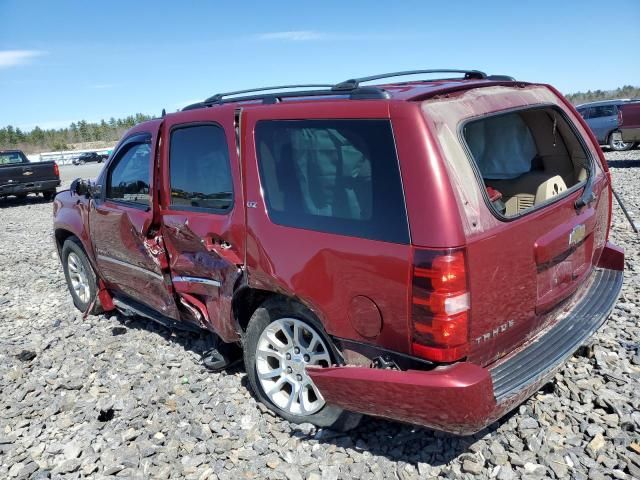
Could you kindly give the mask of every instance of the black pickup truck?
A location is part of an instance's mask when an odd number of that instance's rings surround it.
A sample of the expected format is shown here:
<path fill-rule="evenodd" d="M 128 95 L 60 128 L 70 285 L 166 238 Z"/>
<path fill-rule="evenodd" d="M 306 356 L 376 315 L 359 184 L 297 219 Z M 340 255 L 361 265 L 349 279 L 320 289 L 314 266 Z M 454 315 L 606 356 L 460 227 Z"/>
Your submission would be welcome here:
<path fill-rule="evenodd" d="M 54 162 L 47 162 L 31 163 L 21 150 L 0 150 L 0 198 L 13 195 L 19 198 L 24 198 L 30 193 L 42 193 L 46 200 L 52 200 L 56 193 L 56 187 L 60 185 L 60 178 L 58 165 Z"/>

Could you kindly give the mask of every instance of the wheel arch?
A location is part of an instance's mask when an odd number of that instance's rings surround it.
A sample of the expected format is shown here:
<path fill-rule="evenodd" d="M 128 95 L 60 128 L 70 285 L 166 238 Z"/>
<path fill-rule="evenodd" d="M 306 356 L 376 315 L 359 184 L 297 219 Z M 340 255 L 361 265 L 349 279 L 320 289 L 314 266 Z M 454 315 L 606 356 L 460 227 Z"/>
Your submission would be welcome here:
<path fill-rule="evenodd" d="M 344 356 L 339 345 L 327 329 L 323 317 L 317 310 L 313 308 L 296 296 L 284 294 L 280 292 L 273 291 L 255 288 L 248 286 L 243 286 L 235 292 L 232 302 L 232 312 L 239 328 L 239 333 L 240 337 L 244 337 L 247 327 L 252 316 L 258 308 L 267 303 L 275 302 L 279 301 L 288 303 L 294 313 L 296 309 L 300 309 L 304 310 L 306 314 L 315 319 L 316 326 L 322 330 L 322 333 L 329 342 L 329 347 L 337 360 L 340 364 L 344 364 Z"/>
<path fill-rule="evenodd" d="M 604 144 L 607 145 L 608 145 L 611 139 L 611 136 L 614 132 L 619 131 L 619 128 L 617 127 L 608 131 L 604 139 L 605 140 Z"/>
<path fill-rule="evenodd" d="M 247 285 L 243 285 L 234 292 L 232 300 L 232 310 L 233 316 L 239 328 L 239 333 L 242 337 L 246 331 L 250 319 L 254 312 L 268 299 L 280 295 L 275 292 L 251 287 Z"/>
<path fill-rule="evenodd" d="M 65 241 L 71 238 L 75 238 L 87 257 L 90 263 L 97 275 L 98 275 L 98 269 L 97 271 L 95 260 L 93 256 L 93 252 L 87 248 L 86 244 L 78 234 L 71 230 L 63 227 L 59 227 L 54 230 L 54 239 L 59 257 L 61 259 L 62 249 Z"/>
<path fill-rule="evenodd" d="M 80 240 L 73 232 L 64 228 L 57 228 L 54 232 L 54 236 L 55 242 L 59 256 L 60 256 L 64 242 L 68 239 L 72 237 L 78 238 Z"/>
<path fill-rule="evenodd" d="M 252 287 L 245 284 L 237 289 L 234 293 L 232 301 L 232 312 L 242 334 L 246 331 L 247 326 L 251 317 L 256 310 L 267 301 L 274 301 L 278 300 L 295 305 L 308 311 L 311 315 L 315 317 L 320 325 L 324 329 L 326 334 L 329 335 L 323 315 L 305 301 L 296 296 L 276 291 Z"/>

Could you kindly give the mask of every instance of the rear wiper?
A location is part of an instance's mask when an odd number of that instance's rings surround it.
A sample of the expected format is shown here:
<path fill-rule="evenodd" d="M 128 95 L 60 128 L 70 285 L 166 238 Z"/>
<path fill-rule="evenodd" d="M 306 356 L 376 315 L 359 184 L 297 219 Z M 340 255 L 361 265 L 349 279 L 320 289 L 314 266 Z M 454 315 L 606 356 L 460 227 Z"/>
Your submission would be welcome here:
<path fill-rule="evenodd" d="M 595 196 L 592 189 L 593 178 L 594 172 L 592 167 L 592 163 L 587 160 L 583 167 L 587 172 L 587 179 L 584 187 L 583 192 L 579 199 L 575 202 L 574 206 L 576 210 L 579 210 L 593 202 L 595 200 Z"/>

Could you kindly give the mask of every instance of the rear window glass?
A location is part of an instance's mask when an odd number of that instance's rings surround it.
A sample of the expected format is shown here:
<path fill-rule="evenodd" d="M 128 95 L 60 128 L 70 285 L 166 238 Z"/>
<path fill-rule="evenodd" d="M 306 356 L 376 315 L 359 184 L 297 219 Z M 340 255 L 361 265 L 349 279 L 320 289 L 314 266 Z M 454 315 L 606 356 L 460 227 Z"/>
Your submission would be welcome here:
<path fill-rule="evenodd" d="M 514 178 L 530 171 L 532 167 L 532 162 L 537 154 L 536 146 L 533 137 L 529 128 L 518 113 L 510 113 L 470 123 L 465 130 L 465 135 L 470 149 L 484 179 L 503 179 Z"/>
<path fill-rule="evenodd" d="M 20 163 L 24 162 L 22 155 L 18 152 L 4 152 L 0 154 L 0 165 Z"/>
<path fill-rule="evenodd" d="M 176 129 L 171 133 L 170 159 L 171 207 L 182 209 L 209 209 L 226 211 L 232 206 L 233 196 L 232 176 L 230 168 L 228 148 L 224 131 L 221 127 L 214 125 L 195 125 Z"/>
<path fill-rule="evenodd" d="M 493 207 L 502 215 L 513 216 L 550 202 L 586 179 L 585 165 L 590 159 L 567 116 L 555 107 L 535 107 L 517 111 L 491 115 L 470 121 L 464 125 L 462 132 L 470 153 L 482 178 Z"/>
<path fill-rule="evenodd" d="M 408 243 L 409 235 L 400 174 L 390 122 L 386 120 L 283 120 L 258 122 L 255 132 L 261 179 L 270 217 L 275 223 L 287 226 L 397 243 Z"/>

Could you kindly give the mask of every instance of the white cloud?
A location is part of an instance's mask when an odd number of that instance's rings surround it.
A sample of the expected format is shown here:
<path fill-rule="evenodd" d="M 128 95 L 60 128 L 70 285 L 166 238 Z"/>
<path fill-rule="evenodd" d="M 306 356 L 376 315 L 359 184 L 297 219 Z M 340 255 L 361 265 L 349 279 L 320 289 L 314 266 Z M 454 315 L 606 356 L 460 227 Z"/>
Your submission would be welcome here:
<path fill-rule="evenodd" d="M 261 40 L 273 40 L 296 41 L 306 41 L 323 40 L 331 37 L 327 34 L 310 30 L 301 30 L 299 31 L 293 31 L 271 32 L 257 35 L 257 38 Z"/>
<path fill-rule="evenodd" d="M 7 68 L 20 65 L 27 64 L 34 58 L 45 54 L 45 52 L 34 50 L 0 50 L 0 68 Z"/>

